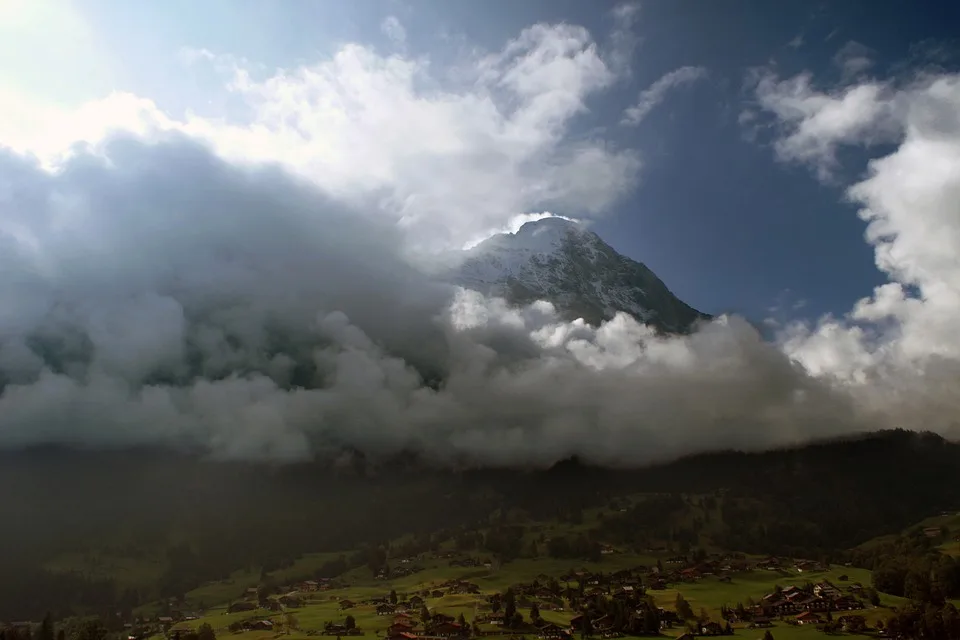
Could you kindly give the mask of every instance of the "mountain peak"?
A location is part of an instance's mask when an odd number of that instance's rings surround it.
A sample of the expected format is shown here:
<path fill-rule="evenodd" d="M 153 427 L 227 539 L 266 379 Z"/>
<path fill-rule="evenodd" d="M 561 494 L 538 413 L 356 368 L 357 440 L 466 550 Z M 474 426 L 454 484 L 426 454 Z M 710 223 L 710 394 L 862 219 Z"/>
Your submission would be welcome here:
<path fill-rule="evenodd" d="M 519 236 L 535 235 L 554 232 L 585 231 L 584 225 L 574 220 L 552 216 L 526 222 L 512 235 Z"/>
<path fill-rule="evenodd" d="M 582 318 L 592 324 L 597 324 L 623 311 L 666 332 L 686 332 L 696 320 L 707 317 L 676 298 L 647 266 L 619 254 L 596 234 L 575 221 L 554 216 L 524 223 L 516 232 L 495 235 L 469 250 L 453 278 L 457 284 L 490 295 L 502 296 L 514 304 L 525 304 L 538 300 L 547 300 L 554 304 L 567 319 Z"/>

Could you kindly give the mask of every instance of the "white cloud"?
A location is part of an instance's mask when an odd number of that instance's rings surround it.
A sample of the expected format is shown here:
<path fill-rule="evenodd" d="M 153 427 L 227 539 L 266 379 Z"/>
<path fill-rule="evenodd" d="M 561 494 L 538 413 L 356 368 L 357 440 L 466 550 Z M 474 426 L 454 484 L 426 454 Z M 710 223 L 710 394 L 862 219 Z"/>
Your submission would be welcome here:
<path fill-rule="evenodd" d="M 898 129 L 896 96 L 890 93 L 885 83 L 869 82 L 848 86 L 829 92 L 819 91 L 812 86 L 812 74 L 804 73 L 783 81 L 768 71 L 759 75 L 756 85 L 756 96 L 759 108 L 774 115 L 782 133 L 774 144 L 780 160 L 806 163 L 816 168 L 818 177 L 828 181 L 838 167 L 836 154 L 839 147 L 846 144 L 871 144 L 895 139 Z"/>
<path fill-rule="evenodd" d="M 641 9 L 640 2 L 625 2 L 615 6 L 611 13 L 614 25 L 610 35 L 610 48 L 607 58 L 612 69 L 623 77 L 629 77 L 632 73 L 632 59 L 635 51 L 642 40 L 636 32 L 635 27 L 640 15 Z"/>
<path fill-rule="evenodd" d="M 877 266 L 890 280 L 856 305 L 844 319 L 826 318 L 816 327 L 793 326 L 785 337 L 786 351 L 814 373 L 847 381 L 862 403 L 874 409 L 887 422 L 955 434 L 958 404 L 955 390 L 960 383 L 960 342 L 955 329 L 960 306 L 960 74 L 922 75 L 905 84 L 862 83 L 826 93 L 813 90 L 808 74 L 781 83 L 770 77 L 760 83 L 760 102 L 777 116 L 784 128 L 776 149 L 783 160 L 810 163 L 821 177 L 836 166 L 836 150 L 842 145 L 869 145 L 882 139 L 897 145 L 895 150 L 870 162 L 866 177 L 847 189 L 847 199 L 860 206 L 859 216 L 867 223 L 866 239 L 874 246 Z"/>
<path fill-rule="evenodd" d="M 338 198 L 379 208 L 402 223 L 420 247 L 458 246 L 484 232 L 502 227 L 513 216 L 544 207 L 577 217 L 597 216 L 636 185 L 640 165 L 637 154 L 592 137 L 567 140 L 576 117 L 587 109 L 587 100 L 611 85 L 615 77 L 589 33 L 579 26 L 538 24 L 527 29 L 497 52 L 476 55 L 458 67 L 454 80 L 431 60 L 397 55 L 385 56 L 366 46 L 347 44 L 328 59 L 265 76 L 240 60 L 201 52 L 190 57 L 194 64 L 208 62 L 228 72 L 227 85 L 253 115 L 246 121 L 224 121 L 189 115 L 182 121 L 169 117 L 148 101 L 121 93 L 72 111 L 40 109 L 23 100 L 4 100 L 0 110 L 0 142 L 50 158 L 79 139 L 98 140 L 111 127 L 143 131 L 172 128 L 209 141 L 225 157 L 238 161 L 275 161 L 293 169 Z"/>
<path fill-rule="evenodd" d="M 313 186 L 272 167 L 243 167 L 226 162 L 183 134 L 164 134 L 152 143 L 124 136 L 78 152 L 50 172 L 18 154 L 0 153 L 0 318 L 0 448 L 57 442 L 98 446 L 157 445 L 183 447 L 229 458 L 292 460 L 357 448 L 370 456 L 415 451 L 436 461 L 519 465 L 550 464 L 573 454 L 605 464 L 638 464 L 717 447 L 766 448 L 860 426 L 846 399 L 803 372 L 741 320 L 723 318 L 690 336 L 666 337 L 622 314 L 599 327 L 563 320 L 548 302 L 513 309 L 502 300 L 435 284 L 405 264 L 396 230 L 378 217 L 331 200 Z M 443 384 L 426 385 L 425 373 Z"/>
<path fill-rule="evenodd" d="M 647 89 L 640 93 L 637 103 L 624 111 L 621 124 L 633 126 L 637 125 L 657 106 L 664 100 L 669 92 L 675 89 L 692 83 L 706 76 L 706 69 L 701 67 L 685 66 L 669 72 L 652 84 Z"/>
<path fill-rule="evenodd" d="M 380 29 L 393 43 L 401 47 L 405 46 L 407 37 L 406 30 L 397 17 L 392 15 L 387 17 L 381 22 Z"/>

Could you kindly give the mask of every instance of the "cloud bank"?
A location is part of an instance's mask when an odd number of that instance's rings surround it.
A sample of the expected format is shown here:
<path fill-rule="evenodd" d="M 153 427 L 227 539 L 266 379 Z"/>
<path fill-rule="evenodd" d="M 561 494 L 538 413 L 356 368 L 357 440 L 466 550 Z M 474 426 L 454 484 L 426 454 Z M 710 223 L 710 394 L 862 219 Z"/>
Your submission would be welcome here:
<path fill-rule="evenodd" d="M 0 447 L 58 443 L 98 447 L 149 445 L 174 447 L 222 458 L 300 460 L 358 449 L 373 457 L 409 452 L 442 464 L 546 465 L 573 454 L 604 465 L 636 465 L 716 448 L 760 449 L 893 425 L 953 432 L 960 343 L 950 332 L 959 304 L 960 81 L 955 76 L 926 76 L 904 85 L 871 81 L 819 91 L 810 76 L 757 78 L 757 102 L 775 125 L 777 158 L 807 164 L 823 179 L 834 178 L 841 146 L 883 143 L 893 146 L 848 193 L 870 225 L 868 236 L 890 281 L 843 318 L 788 329 L 779 345 L 767 343 L 742 319 L 724 316 L 688 336 L 662 337 L 623 314 L 598 327 L 562 321 L 548 302 L 520 308 L 430 279 L 410 261 L 426 249 L 456 247 L 546 208 L 561 215 L 597 216 L 635 185 L 640 158 L 601 139 L 570 134 L 589 97 L 616 82 L 616 66 L 580 26 L 536 24 L 494 53 L 471 54 L 440 78 L 427 61 L 350 45 L 314 65 L 262 76 L 246 62 L 195 50 L 192 59 L 221 70 L 246 109 L 228 119 L 172 118 L 149 101 L 121 93 L 76 111 L 37 111 L 21 100 L 4 102 L 4 110 L 20 108 L 21 120 L 0 120 L 0 282 Z"/>
<path fill-rule="evenodd" d="M 837 417 L 853 418 L 850 407 L 736 319 L 724 319 L 685 338 L 663 338 L 624 315 L 599 327 L 561 321 L 548 302 L 514 310 L 501 301 L 432 282 L 404 262 L 395 226 L 329 198 L 309 183 L 272 168 L 245 168 L 231 164 L 179 133 L 158 143 L 122 136 L 77 154 L 52 173 L 14 153 L 3 155 L 3 273 L 0 325 L 0 443 L 6 447 L 51 442 L 104 446 L 147 444 L 184 447 L 226 457 L 296 459 L 349 447 L 375 455 L 412 451 L 436 461 L 481 464 L 546 464 L 575 453 L 605 464 L 635 464 L 716 446 L 766 447 L 827 431 Z"/>
<path fill-rule="evenodd" d="M 775 148 L 781 160 L 806 164 L 822 179 L 833 180 L 838 167 L 837 152 L 844 147 L 874 148 L 882 143 L 893 150 L 870 161 L 865 176 L 846 189 L 846 199 L 859 207 L 859 215 L 867 224 L 865 240 L 875 247 L 876 265 L 890 280 L 854 306 L 845 318 L 824 318 L 816 327 L 794 326 L 784 335 L 784 351 L 813 374 L 840 384 L 861 406 L 868 407 L 886 422 L 956 434 L 960 404 L 954 390 L 960 382 L 960 343 L 953 328 L 960 311 L 960 74 L 921 73 L 895 81 L 866 80 L 829 90 L 817 90 L 809 73 L 782 81 L 770 74 L 761 79 L 756 90 L 760 103 L 774 117 L 779 130 Z"/>

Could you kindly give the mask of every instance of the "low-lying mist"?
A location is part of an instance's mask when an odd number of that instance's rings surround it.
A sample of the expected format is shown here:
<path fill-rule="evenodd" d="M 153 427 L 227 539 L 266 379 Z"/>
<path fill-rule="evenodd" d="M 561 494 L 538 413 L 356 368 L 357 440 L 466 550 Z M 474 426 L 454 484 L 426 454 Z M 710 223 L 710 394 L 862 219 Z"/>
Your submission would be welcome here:
<path fill-rule="evenodd" d="M 685 336 L 660 336 L 623 313 L 598 327 L 563 321 L 546 301 L 519 309 L 428 277 L 407 260 L 407 239 L 393 226 L 355 206 L 344 206 L 278 168 L 234 166 L 185 136 L 173 135 L 153 143 L 120 135 L 95 148 L 79 149 L 57 169 L 49 172 L 27 157 L 6 153 L 1 156 L 0 247 L 0 446 L 11 449 L 46 443 L 101 448 L 157 445 L 228 459 L 296 461 L 360 451 L 372 459 L 407 451 L 435 463 L 474 466 L 545 466 L 573 455 L 603 465 L 634 466 L 716 448 L 763 449 L 826 436 L 892 426 L 943 428 L 933 404 L 916 424 L 890 424 L 889 403 L 912 403 L 912 399 L 872 393 L 903 377 L 850 382 L 824 372 L 814 375 L 739 317 L 722 317 Z"/>

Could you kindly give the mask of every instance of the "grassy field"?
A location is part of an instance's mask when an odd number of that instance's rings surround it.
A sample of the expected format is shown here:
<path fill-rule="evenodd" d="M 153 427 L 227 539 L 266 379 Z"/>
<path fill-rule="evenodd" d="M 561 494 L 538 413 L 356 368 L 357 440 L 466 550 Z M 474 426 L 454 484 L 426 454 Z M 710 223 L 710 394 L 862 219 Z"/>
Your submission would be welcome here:
<path fill-rule="evenodd" d="M 367 569 L 358 569 L 343 576 L 350 587 L 311 594 L 306 606 L 288 611 L 295 619 L 297 628 L 284 636 L 295 640 L 309 631 L 320 631 L 326 622 L 343 622 L 348 614 L 354 617 L 357 625 L 368 636 L 383 636 L 393 616 L 377 616 L 373 605 L 361 605 L 345 611 L 339 608 L 339 600 L 344 598 L 359 601 L 388 594 L 394 588 L 401 596 L 433 587 L 453 578 L 467 579 L 479 585 L 485 593 L 500 591 L 513 584 L 529 581 L 542 574 L 557 576 L 574 567 L 607 572 L 640 564 L 652 564 L 656 559 L 628 554 L 614 554 L 597 563 L 574 563 L 544 558 L 521 560 L 509 563 L 498 570 L 452 567 L 444 560 L 424 558 L 424 570 L 414 575 L 387 581 L 374 580 Z M 729 584 L 708 576 L 698 582 L 651 593 L 660 606 L 672 609 L 678 592 L 691 603 L 696 612 L 705 607 L 713 619 L 718 619 L 721 605 L 734 606 L 750 599 L 757 600 L 777 585 L 784 586 L 828 580 L 841 587 L 854 582 L 870 585 L 869 571 L 838 566 L 822 572 L 800 573 L 794 570 L 774 571 L 754 571 L 737 574 Z M 265 617 L 275 621 L 279 628 L 284 628 L 288 614 L 263 611 L 225 614 L 225 605 L 209 610 L 202 620 L 182 624 L 175 628 L 187 629 L 206 622 L 224 634 L 232 622 Z M 473 620 L 477 606 L 484 596 L 446 595 L 441 598 L 426 598 L 426 605 L 432 611 Z M 803 640 L 824 636 L 812 626 L 795 626 L 779 623 L 771 630 L 777 640 Z M 881 607 L 861 612 L 871 622 L 889 614 L 889 608 L 902 604 L 902 599 L 883 595 Z M 544 619 L 566 625 L 572 616 L 572 612 L 542 611 Z M 277 636 L 276 632 L 249 632 L 242 634 L 244 640 L 259 640 Z M 763 630 L 741 629 L 736 629 L 736 638 L 762 638 Z M 249 576 L 239 576 L 231 586 L 233 594 Z M 683 629 L 665 630 L 665 636 L 680 636 Z M 213 598 L 219 592 L 211 587 L 202 595 Z M 842 575 L 848 576 L 846 581 L 839 580 Z"/>
<path fill-rule="evenodd" d="M 206 621 L 223 634 L 232 623 L 249 619 L 269 618 L 292 640 L 323 629 L 325 622 L 343 622 L 349 613 L 367 636 L 383 635 L 393 616 L 378 616 L 371 604 L 341 611 L 339 599 L 359 601 L 386 596 L 393 588 L 401 597 L 435 587 L 451 579 L 466 579 L 480 586 L 483 596 L 448 595 L 425 600 L 429 610 L 473 620 L 478 606 L 486 594 L 504 591 L 510 586 L 545 575 L 557 578 L 571 570 L 608 573 L 641 565 L 651 566 L 676 554 L 675 549 L 656 554 L 615 553 L 603 556 L 599 563 L 543 557 L 521 558 L 495 568 L 453 567 L 434 553 L 422 554 L 416 562 L 423 569 L 415 574 L 386 581 L 376 579 L 367 566 L 350 570 L 338 578 L 346 588 L 309 594 L 305 607 L 289 610 L 296 622 L 293 629 L 286 629 L 287 614 L 264 611 L 226 614 L 226 606 L 260 581 L 259 567 L 237 571 L 224 579 L 199 586 L 186 594 L 187 609 L 205 609 L 203 619 L 181 624 L 178 628 L 196 627 Z M 783 587 L 827 580 L 842 588 L 857 582 L 868 587 L 871 583 L 870 571 L 836 565 L 826 571 L 800 573 L 794 569 L 774 571 L 759 570 L 734 574 L 730 583 L 708 576 L 697 582 L 673 585 L 668 589 L 649 592 L 660 606 L 672 610 L 678 592 L 690 603 L 696 613 L 705 609 L 713 620 L 720 620 L 720 607 L 757 601 L 777 585 Z M 584 510 L 582 523 L 527 520 L 522 512 L 505 514 L 502 518 L 526 528 L 523 545 L 526 550 L 536 541 L 542 554 L 547 550 L 542 542 L 555 536 L 575 536 L 595 529 L 601 517 L 630 506 L 630 501 L 622 498 L 619 506 Z M 127 575 L 130 584 L 155 580 L 163 569 L 163 563 L 129 562 L 124 558 L 92 555 L 62 558 L 58 568 L 65 571 L 79 567 L 106 575 Z M 699 546 L 710 551 L 717 551 L 709 541 L 710 531 L 723 525 L 719 508 L 706 509 L 702 500 L 693 495 L 685 501 L 687 506 L 669 518 L 671 526 L 689 526 L 694 518 L 705 524 Z M 291 567 L 270 573 L 272 583 L 289 584 L 311 577 L 324 563 L 341 555 L 337 553 L 315 553 L 302 556 Z M 822 637 L 815 627 L 790 625 L 780 622 L 771 630 L 777 640 Z M 891 609 L 903 605 L 903 599 L 881 594 L 881 606 L 860 612 L 871 623 L 889 616 Z M 912 527 L 946 525 L 953 533 L 960 529 L 960 514 L 930 518 Z M 545 619 L 566 625 L 573 613 L 543 610 L 541 614 Z M 279 631 L 244 632 L 242 640 L 261 640 L 277 637 Z M 762 638 L 763 630 L 736 629 L 737 638 Z M 960 555 L 960 543 L 946 542 L 943 551 Z M 157 603 L 138 610 L 142 613 L 157 613 Z M 449 540 L 440 551 L 452 551 L 454 542 Z M 681 635 L 683 629 L 666 630 L 665 635 Z M 526 618 L 530 610 L 520 608 Z"/>

